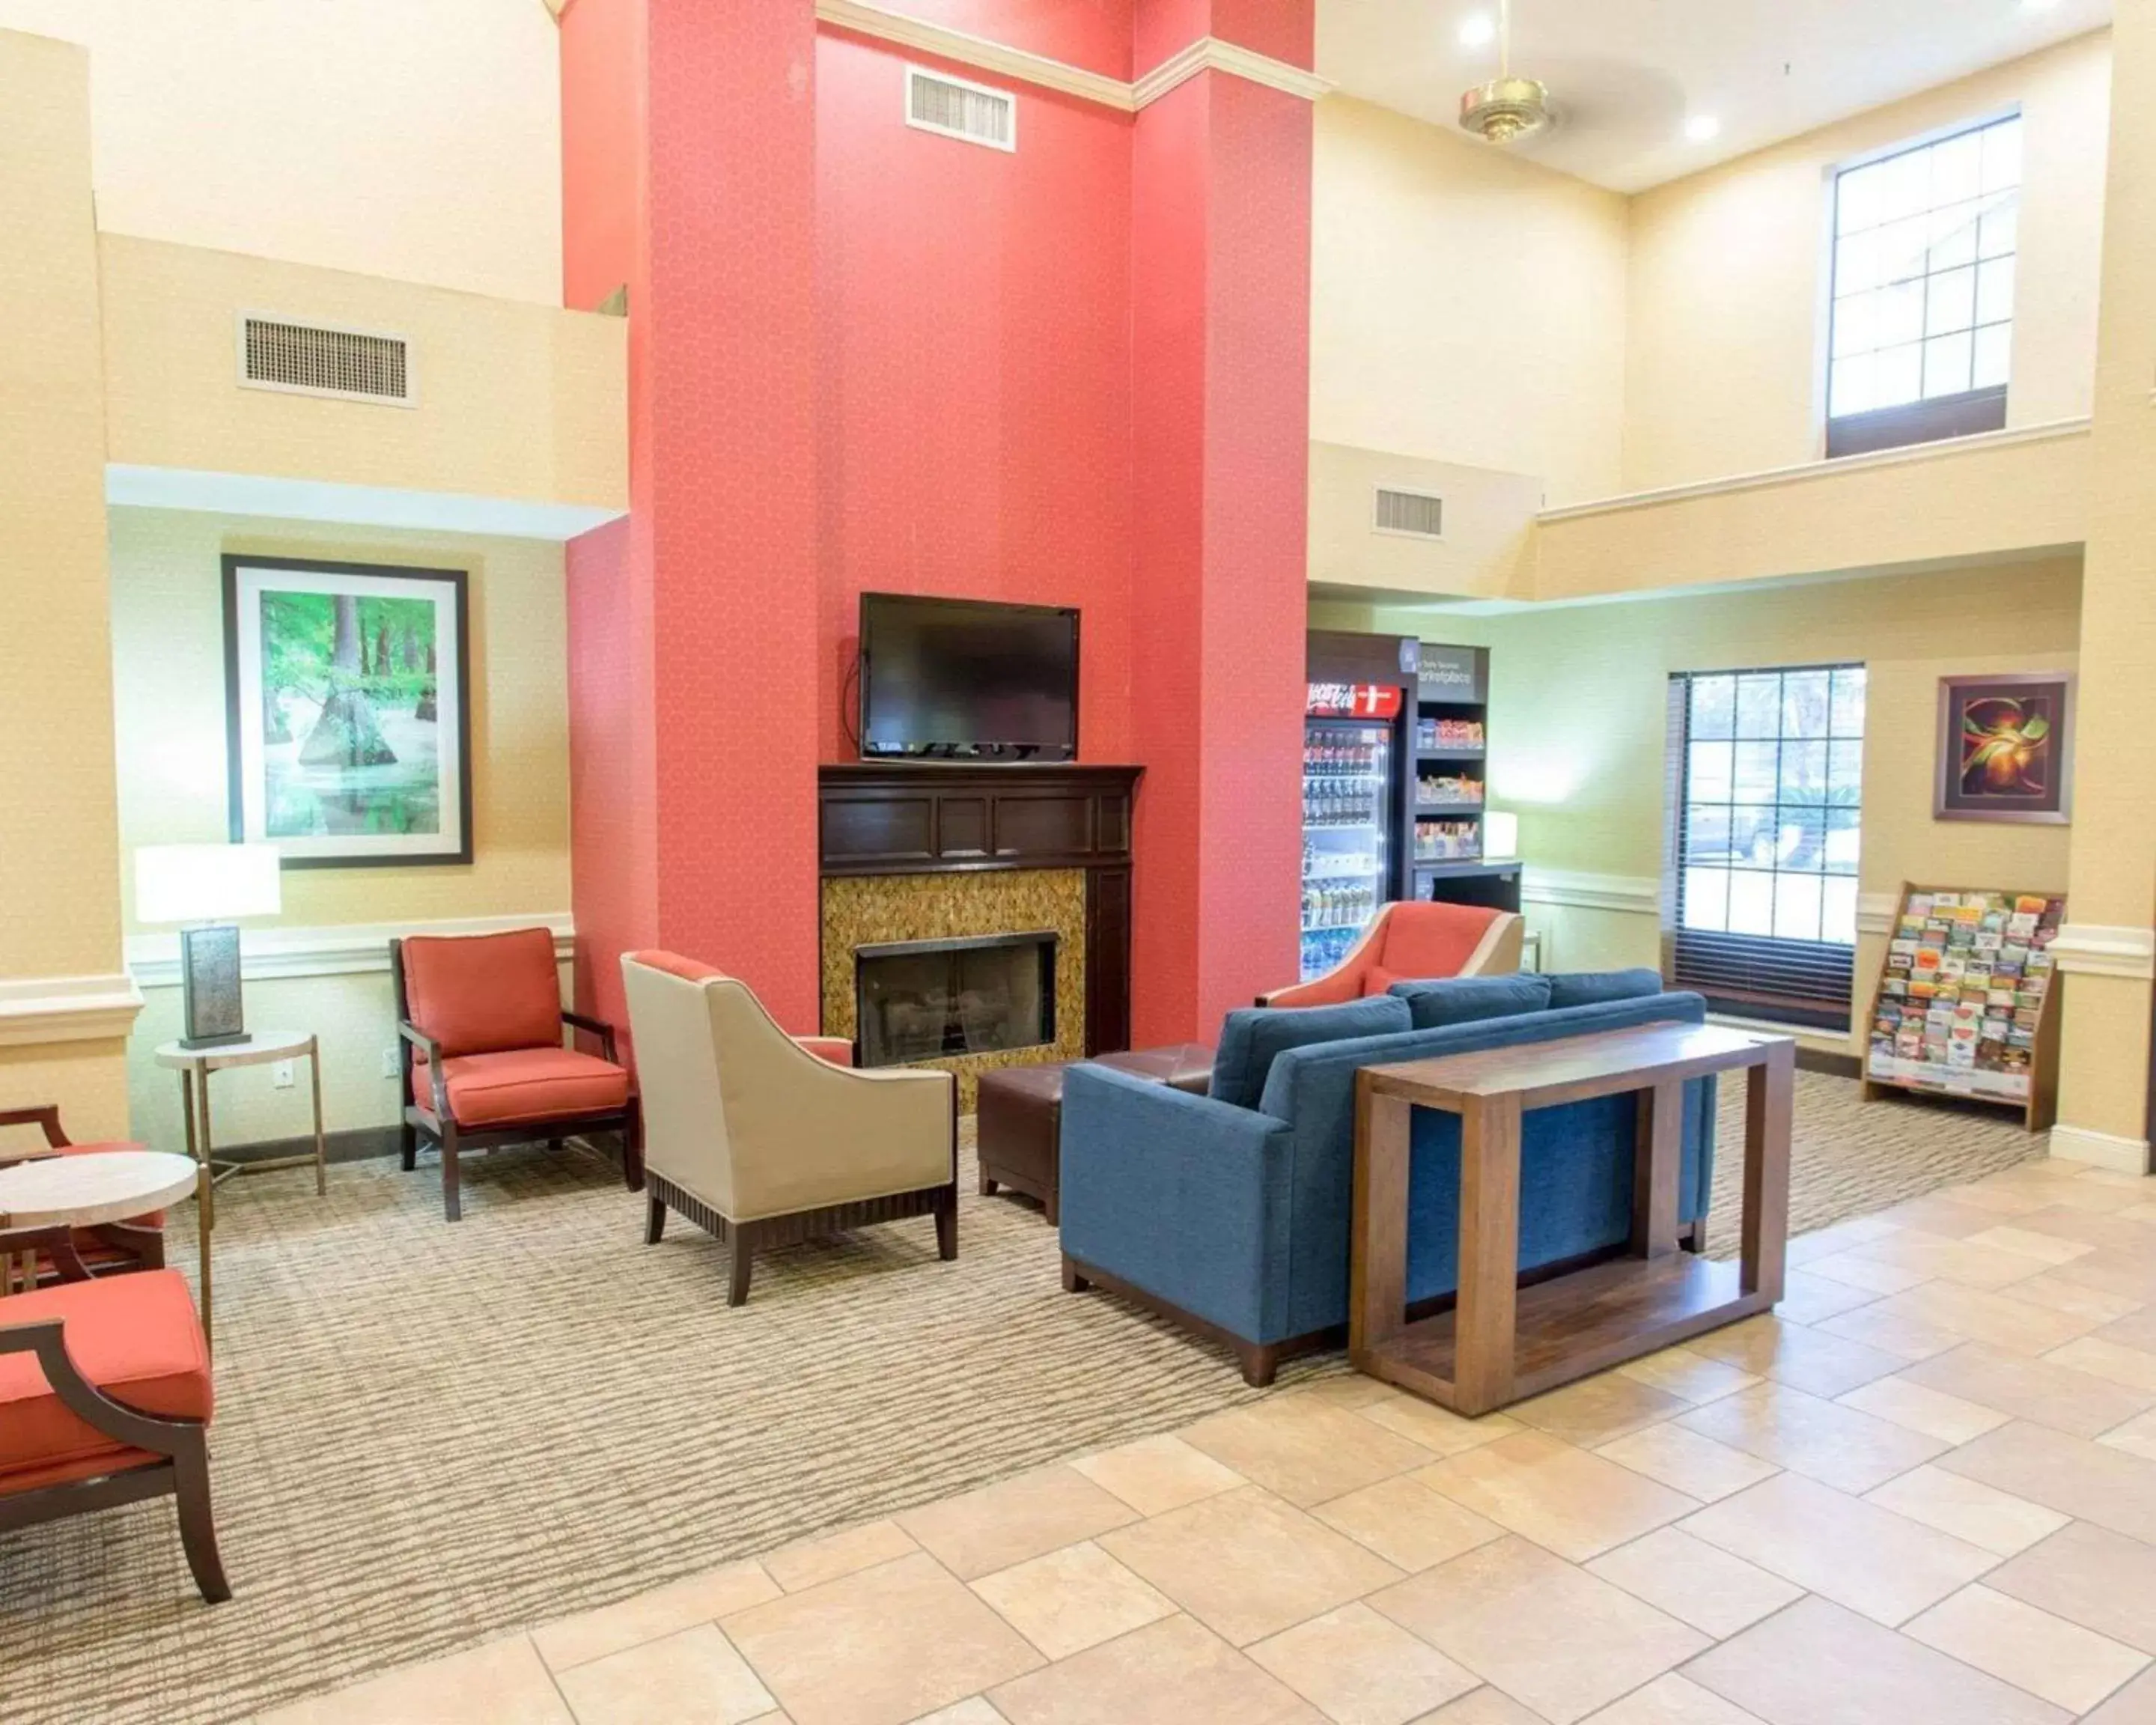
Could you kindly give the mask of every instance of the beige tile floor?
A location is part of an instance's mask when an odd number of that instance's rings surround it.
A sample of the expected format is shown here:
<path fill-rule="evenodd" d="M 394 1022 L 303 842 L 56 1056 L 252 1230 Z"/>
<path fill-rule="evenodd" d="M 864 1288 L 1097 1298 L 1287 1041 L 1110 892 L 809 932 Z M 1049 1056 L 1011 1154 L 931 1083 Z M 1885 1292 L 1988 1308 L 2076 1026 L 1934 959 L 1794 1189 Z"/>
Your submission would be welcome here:
<path fill-rule="evenodd" d="M 1357 1377 L 1332 1379 L 1209 1420 L 797 1547 L 264 1716 L 264 1725 L 2156 1725 L 2156 1183 L 2041 1162 L 1799 1241 L 1788 1308 L 1474 1422 Z"/>

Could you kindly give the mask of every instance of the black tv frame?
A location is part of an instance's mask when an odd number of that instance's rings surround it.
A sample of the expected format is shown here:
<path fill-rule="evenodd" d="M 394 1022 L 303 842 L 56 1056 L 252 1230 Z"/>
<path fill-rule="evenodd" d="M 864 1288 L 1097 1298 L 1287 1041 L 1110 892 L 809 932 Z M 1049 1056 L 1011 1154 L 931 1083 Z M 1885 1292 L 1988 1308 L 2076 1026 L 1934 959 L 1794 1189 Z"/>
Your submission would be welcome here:
<path fill-rule="evenodd" d="M 1075 762 L 1078 758 L 1081 719 L 1081 608 L 865 590 L 860 594 L 857 625 L 858 747 L 861 759 L 882 762 L 960 762 L 984 765 L 1040 766 Z M 918 607 L 941 607 L 974 613 L 998 612 L 1014 616 L 1068 618 L 1070 627 L 1072 672 L 1069 702 L 1071 726 L 1070 754 L 1058 757 L 1045 748 L 1027 755 L 968 752 L 960 745 L 937 745 L 933 753 L 872 752 L 869 742 L 869 716 L 873 667 L 870 624 L 871 608 L 877 601 L 891 601 Z"/>

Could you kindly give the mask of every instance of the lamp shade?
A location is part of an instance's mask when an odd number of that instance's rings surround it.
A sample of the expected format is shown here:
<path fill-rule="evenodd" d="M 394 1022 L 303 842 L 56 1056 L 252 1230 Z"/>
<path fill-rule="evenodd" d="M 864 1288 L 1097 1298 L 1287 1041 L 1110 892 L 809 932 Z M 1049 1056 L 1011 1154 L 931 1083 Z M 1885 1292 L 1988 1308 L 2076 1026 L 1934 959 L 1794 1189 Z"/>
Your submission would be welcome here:
<path fill-rule="evenodd" d="M 1518 818 L 1514 813 L 1487 812 L 1483 819 L 1483 853 L 1486 858 L 1509 860 L 1517 857 L 1518 843 Z"/>
<path fill-rule="evenodd" d="M 143 924 L 206 922 L 277 914 L 281 907 L 280 852 L 274 845 L 145 845 L 135 852 L 136 916 Z"/>

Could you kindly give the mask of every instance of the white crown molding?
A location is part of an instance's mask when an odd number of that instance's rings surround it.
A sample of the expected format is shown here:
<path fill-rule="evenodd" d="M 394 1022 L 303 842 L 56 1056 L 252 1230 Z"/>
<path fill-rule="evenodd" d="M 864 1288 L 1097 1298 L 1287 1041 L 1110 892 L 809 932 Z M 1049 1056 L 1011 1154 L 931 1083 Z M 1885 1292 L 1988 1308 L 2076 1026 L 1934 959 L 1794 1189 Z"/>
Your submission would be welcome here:
<path fill-rule="evenodd" d="M 1536 521 L 1543 525 L 1659 506 L 1686 500 L 1768 488 L 1868 470 L 1947 459 L 1961 454 L 2026 443 L 2050 441 L 2087 434 L 2092 421 L 2082 416 L 1861 454 L 1825 459 L 1719 479 L 1614 496 L 1537 512 Z"/>
<path fill-rule="evenodd" d="M 63 1042 L 126 1038 L 145 1003 L 131 977 L 123 973 L 74 977 L 31 977 L 0 979 L 0 1046 L 13 1047 Z"/>
<path fill-rule="evenodd" d="M 2063 973 L 2093 975 L 2143 980 L 2156 978 L 2156 931 L 2142 927 L 2067 923 L 2060 929 L 2050 948 L 2058 969 Z"/>
<path fill-rule="evenodd" d="M 2152 1167 L 2149 1142 L 2147 1139 L 2131 1138 L 2062 1123 L 2055 1124 L 2050 1132 L 2050 1155 L 2056 1159 L 2063 1159 L 2133 1174 L 2145 1175 L 2155 1171 Z"/>
<path fill-rule="evenodd" d="M 1891 893 L 1861 893 L 1857 900 L 1856 929 L 1861 936 L 1886 936 L 1891 933 L 1899 904 L 1898 894 Z"/>
<path fill-rule="evenodd" d="M 1659 916 L 1661 906 L 1661 884 L 1653 877 L 1638 877 L 1528 867 L 1522 870 L 1522 896 L 1527 902 Z"/>
<path fill-rule="evenodd" d="M 1087 101 L 1121 113 L 1135 113 L 1203 70 L 1216 70 L 1313 101 L 1333 86 L 1314 74 L 1212 37 L 1200 39 L 1133 83 L 858 0 L 815 0 L 815 16 L 823 23 Z"/>
<path fill-rule="evenodd" d="M 1236 44 L 1209 36 L 1198 39 L 1136 80 L 1131 87 L 1134 107 L 1141 110 L 1206 69 L 1221 72 L 1313 102 L 1332 89 L 1332 82 L 1313 73 L 1270 58 Z"/>
<path fill-rule="evenodd" d="M 242 978 L 247 981 L 388 972 L 388 940 L 409 936 L 465 936 L 490 934 L 543 926 L 552 934 L 557 962 L 573 956 L 574 932 L 571 916 L 565 913 L 300 927 L 248 928 L 242 931 Z M 177 935 L 136 933 L 126 938 L 126 959 L 135 983 L 146 988 L 176 988 L 180 984 Z"/>

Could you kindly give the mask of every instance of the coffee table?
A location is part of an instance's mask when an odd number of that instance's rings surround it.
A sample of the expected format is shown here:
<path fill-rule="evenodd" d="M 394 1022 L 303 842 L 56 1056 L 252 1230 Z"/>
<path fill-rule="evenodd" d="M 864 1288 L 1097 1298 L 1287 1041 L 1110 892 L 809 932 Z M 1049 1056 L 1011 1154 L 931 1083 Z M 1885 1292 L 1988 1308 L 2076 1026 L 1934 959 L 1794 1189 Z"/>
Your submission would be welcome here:
<path fill-rule="evenodd" d="M 33 1158 L 0 1169 L 0 1227 L 26 1229 L 59 1225 L 85 1227 L 129 1219 L 163 1208 L 194 1192 L 199 1202 L 207 1200 L 209 1171 L 190 1157 L 155 1151 L 117 1150 Z M 210 1230 L 200 1226 L 199 1296 L 204 1335 L 209 1335 L 211 1295 Z M 12 1266 L 0 1260 L 0 1292 L 13 1291 L 18 1280 L 26 1289 L 36 1286 L 36 1256 L 33 1252 Z"/>
<path fill-rule="evenodd" d="M 1795 1043 L 1717 1026 L 1666 1024 L 1364 1069 L 1358 1076 L 1349 1353 L 1356 1368 L 1466 1415 L 1479 1414 L 1771 1307 L 1784 1292 Z M 1522 1114 L 1527 1110 L 1627 1092 L 1639 1093 L 1631 1237 L 1625 1254 L 1521 1287 L 1517 1272 Z M 1742 1069 L 1748 1074 L 1741 1259 L 1732 1265 L 1679 1250 L 1677 1219 L 1684 1084 L 1693 1078 Z M 1410 1323 L 1404 1314 L 1411 1111 L 1419 1106 L 1457 1113 L 1461 1125 L 1458 1291 L 1455 1308 Z"/>

